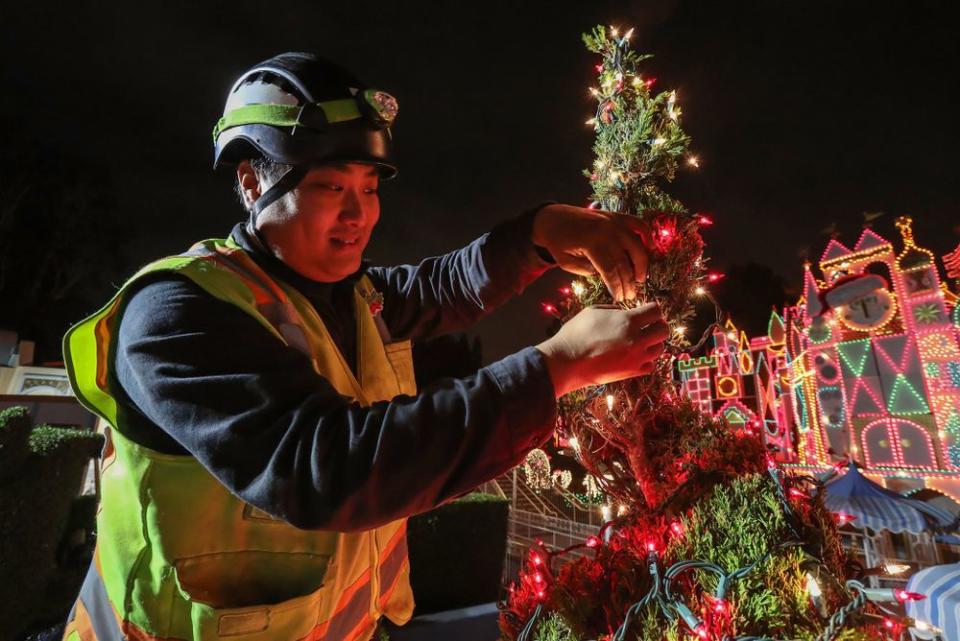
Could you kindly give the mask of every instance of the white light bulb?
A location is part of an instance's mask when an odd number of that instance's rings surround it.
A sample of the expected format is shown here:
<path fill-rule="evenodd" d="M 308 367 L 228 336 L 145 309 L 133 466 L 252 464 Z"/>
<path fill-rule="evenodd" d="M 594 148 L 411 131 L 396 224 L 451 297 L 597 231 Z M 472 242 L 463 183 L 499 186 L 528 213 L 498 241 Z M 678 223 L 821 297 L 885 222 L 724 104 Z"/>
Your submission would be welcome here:
<path fill-rule="evenodd" d="M 909 570 L 911 566 L 904 564 L 893 563 L 885 562 L 884 565 L 884 571 L 886 574 L 893 575 L 901 574 Z"/>
<path fill-rule="evenodd" d="M 815 599 L 820 597 L 822 593 L 820 586 L 815 577 L 812 574 L 808 573 L 806 575 L 807 579 L 806 588 L 808 593 L 811 597 Z"/>
<path fill-rule="evenodd" d="M 695 294 L 699 296 L 706 294 L 706 290 L 702 286 L 698 286 L 695 290 Z"/>
<path fill-rule="evenodd" d="M 571 288 L 575 295 L 579 297 L 585 293 L 585 287 L 582 282 L 578 281 L 571 282 Z"/>
<path fill-rule="evenodd" d="M 941 634 L 942 630 L 936 626 L 921 620 L 914 620 L 912 627 L 919 631 L 931 633 L 937 635 Z"/>
<path fill-rule="evenodd" d="M 609 393 L 606 397 L 606 402 L 608 409 L 608 411 L 612 411 L 615 403 L 615 400 L 614 395 L 610 394 Z"/>

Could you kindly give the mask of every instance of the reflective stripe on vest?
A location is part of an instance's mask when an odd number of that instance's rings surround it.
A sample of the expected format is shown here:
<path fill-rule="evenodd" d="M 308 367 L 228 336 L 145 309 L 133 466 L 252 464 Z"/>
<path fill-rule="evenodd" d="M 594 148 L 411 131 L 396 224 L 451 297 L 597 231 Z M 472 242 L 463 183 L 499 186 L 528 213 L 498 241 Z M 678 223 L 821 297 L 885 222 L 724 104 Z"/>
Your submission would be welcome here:
<path fill-rule="evenodd" d="M 108 436 L 113 453 L 102 461 L 103 497 L 97 553 L 65 635 L 73 641 L 132 639 L 147 641 L 182 639 L 224 639 L 230 641 L 368 640 L 381 613 L 400 625 L 413 614 L 404 520 L 362 533 L 309 532 L 297 529 L 237 500 L 191 457 L 160 454 L 126 439 L 108 383 L 109 355 L 127 287 L 138 277 L 160 270 L 172 270 L 190 278 L 210 294 L 253 315 L 276 338 L 310 357 L 315 369 L 341 394 L 365 405 L 401 394 L 416 394 L 409 342 L 387 345 L 362 295 L 373 287 L 365 277 L 358 284 L 354 302 L 358 326 L 358 372 L 353 375 L 312 306 L 299 292 L 269 277 L 239 247 L 223 241 L 205 241 L 181 256 L 163 260 L 139 271 L 101 311 L 69 331 L 65 341 L 65 359 L 78 399 L 113 425 Z M 286 592 L 296 595 L 275 601 L 243 601 L 251 586 L 257 595 L 258 577 L 271 584 L 286 581 Z M 296 555 L 317 560 L 332 536 L 336 540 L 321 581 L 310 583 L 310 564 L 302 565 Z M 260 561 L 237 554 L 266 555 L 268 565 L 249 566 Z M 206 525 L 195 531 L 188 529 L 200 521 Z M 306 593 L 296 586 L 313 585 Z"/>

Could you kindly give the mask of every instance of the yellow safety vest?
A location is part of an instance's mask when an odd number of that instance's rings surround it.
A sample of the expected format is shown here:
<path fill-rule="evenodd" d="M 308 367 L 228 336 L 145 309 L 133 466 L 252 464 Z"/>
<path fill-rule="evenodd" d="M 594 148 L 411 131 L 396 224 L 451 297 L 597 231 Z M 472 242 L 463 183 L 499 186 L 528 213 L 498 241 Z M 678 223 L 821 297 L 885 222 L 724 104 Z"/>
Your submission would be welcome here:
<path fill-rule="evenodd" d="M 346 533 L 298 529 L 236 498 L 193 457 L 159 453 L 127 439 L 108 376 L 124 296 L 132 283 L 149 272 L 170 271 L 185 275 L 211 295 L 247 311 L 282 343 L 297 348 L 310 358 L 316 371 L 341 394 L 363 405 L 416 391 L 409 340 L 392 344 L 381 319 L 371 314 L 368 302 L 373 287 L 365 276 L 357 283 L 354 298 L 358 345 L 357 374 L 353 374 L 312 305 L 294 288 L 270 277 L 232 240 L 208 240 L 194 246 L 189 252 L 152 263 L 136 274 L 103 309 L 71 329 L 64 338 L 65 362 L 77 399 L 111 425 L 101 467 L 101 507 L 97 518 L 98 540 L 93 562 L 63 637 L 69 641 L 152 640 L 307 641 L 332 640 L 364 641 L 371 637 L 381 614 L 400 625 L 409 620 L 414 607 L 406 545 L 406 519 L 370 531 Z"/>

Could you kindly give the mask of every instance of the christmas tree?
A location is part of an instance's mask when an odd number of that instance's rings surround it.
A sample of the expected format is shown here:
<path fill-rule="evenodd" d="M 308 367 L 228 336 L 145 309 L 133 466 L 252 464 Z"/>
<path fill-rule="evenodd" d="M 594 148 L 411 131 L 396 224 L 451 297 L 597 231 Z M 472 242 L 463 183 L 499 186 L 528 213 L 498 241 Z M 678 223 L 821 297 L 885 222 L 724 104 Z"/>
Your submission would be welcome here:
<path fill-rule="evenodd" d="M 574 392 L 559 401 L 559 430 L 576 445 L 578 459 L 600 490 L 623 510 L 580 546 L 590 552 L 572 561 L 564 556 L 572 551 L 533 547 L 501 610 L 500 627 L 506 639 L 551 641 L 697 638 L 704 640 L 868 639 L 885 637 L 913 623 L 895 612 L 896 603 L 923 597 L 900 590 L 867 589 L 858 579 L 862 571 L 845 560 L 837 529 L 838 516 L 824 507 L 818 478 L 784 475 L 752 426 L 736 427 L 700 413 L 678 390 L 671 374 L 676 355 L 698 348 L 685 337 L 698 295 L 712 300 L 706 288 L 723 276 L 706 270 L 700 228 L 711 223 L 710 217 L 689 210 L 662 189 L 683 165 L 697 167 L 700 161 L 689 152 L 690 139 L 683 130 L 675 91 L 654 92 L 654 78 L 640 74 L 640 64 L 649 58 L 630 49 L 631 33 L 598 27 L 583 37 L 588 49 L 599 55 L 596 115 L 586 122 L 596 131 L 594 166 L 585 172 L 593 189 L 593 208 L 639 216 L 646 224 L 650 256 L 647 279 L 639 289 L 639 302 L 657 301 L 674 334 L 652 375 Z M 562 303 L 547 308 L 565 320 L 588 305 L 613 303 L 600 278 L 574 281 Z M 532 468 L 550 467 L 539 459 Z"/>

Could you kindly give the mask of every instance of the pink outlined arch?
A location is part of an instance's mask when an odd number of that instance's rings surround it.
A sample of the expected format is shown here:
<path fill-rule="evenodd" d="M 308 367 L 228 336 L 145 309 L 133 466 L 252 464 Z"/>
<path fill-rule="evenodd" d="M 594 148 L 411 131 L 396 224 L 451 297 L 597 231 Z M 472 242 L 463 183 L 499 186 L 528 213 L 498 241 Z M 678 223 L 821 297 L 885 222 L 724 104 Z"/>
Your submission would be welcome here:
<path fill-rule="evenodd" d="M 862 431 L 860 436 L 861 446 L 867 467 L 884 466 L 893 466 L 903 468 L 919 468 L 934 469 L 938 467 L 932 439 L 926 429 L 921 425 L 901 417 L 888 417 L 871 422 Z M 885 442 L 886 446 L 881 445 Z"/>

